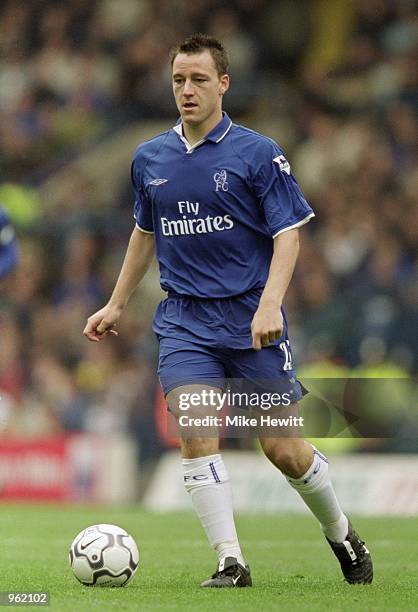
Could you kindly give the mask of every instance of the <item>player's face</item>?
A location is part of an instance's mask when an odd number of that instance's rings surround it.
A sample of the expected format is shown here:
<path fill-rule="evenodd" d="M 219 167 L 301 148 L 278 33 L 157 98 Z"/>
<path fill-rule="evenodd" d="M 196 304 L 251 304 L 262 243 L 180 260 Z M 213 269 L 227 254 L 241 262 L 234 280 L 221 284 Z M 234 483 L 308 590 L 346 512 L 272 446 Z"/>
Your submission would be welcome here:
<path fill-rule="evenodd" d="M 183 123 L 196 127 L 200 125 L 209 125 L 213 118 L 220 119 L 222 104 L 222 97 L 229 85 L 229 79 L 228 75 L 219 76 L 213 59 L 209 51 L 206 50 L 197 54 L 178 54 L 175 58 L 173 64 L 173 89 L 177 107 L 180 113 Z"/>

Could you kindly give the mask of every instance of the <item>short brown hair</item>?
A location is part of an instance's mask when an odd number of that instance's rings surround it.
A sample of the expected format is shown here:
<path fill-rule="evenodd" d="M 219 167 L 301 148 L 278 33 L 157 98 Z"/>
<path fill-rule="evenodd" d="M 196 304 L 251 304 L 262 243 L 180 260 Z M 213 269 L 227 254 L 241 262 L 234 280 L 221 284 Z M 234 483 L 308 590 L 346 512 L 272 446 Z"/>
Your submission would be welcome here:
<path fill-rule="evenodd" d="M 229 68 L 229 60 L 227 51 L 221 42 L 214 37 L 204 34 L 198 33 L 189 36 L 181 43 L 171 48 L 169 55 L 171 64 L 172 67 L 176 56 L 181 53 L 187 54 L 187 55 L 200 53 L 206 50 L 209 51 L 213 59 L 219 77 L 227 73 Z"/>

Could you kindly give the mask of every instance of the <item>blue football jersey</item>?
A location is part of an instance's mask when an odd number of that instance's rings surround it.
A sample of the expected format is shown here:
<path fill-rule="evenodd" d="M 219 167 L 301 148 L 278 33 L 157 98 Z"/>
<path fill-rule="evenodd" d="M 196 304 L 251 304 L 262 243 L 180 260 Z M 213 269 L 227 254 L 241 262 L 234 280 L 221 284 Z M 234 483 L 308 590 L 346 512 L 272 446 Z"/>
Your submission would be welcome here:
<path fill-rule="evenodd" d="M 203 298 L 223 298 L 241 295 L 251 290 L 263 288 L 267 279 L 273 251 L 273 238 L 287 230 L 301 226 L 314 216 L 291 172 L 289 164 L 280 148 L 273 140 L 233 122 L 225 113 L 219 124 L 200 142 L 191 147 L 183 136 L 180 124 L 138 147 L 132 165 L 132 179 L 135 191 L 134 217 L 139 230 L 155 234 L 156 249 L 162 290 L 182 295 Z"/>

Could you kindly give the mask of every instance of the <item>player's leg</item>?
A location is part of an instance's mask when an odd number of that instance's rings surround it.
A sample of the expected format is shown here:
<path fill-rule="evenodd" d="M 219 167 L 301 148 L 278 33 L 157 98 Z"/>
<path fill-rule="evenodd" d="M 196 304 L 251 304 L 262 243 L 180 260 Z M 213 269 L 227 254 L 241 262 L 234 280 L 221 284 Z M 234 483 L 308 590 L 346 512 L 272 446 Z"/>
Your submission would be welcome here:
<path fill-rule="evenodd" d="M 328 462 L 326 458 L 303 439 L 298 437 L 260 437 L 261 446 L 268 459 L 283 473 L 290 484 L 300 495 L 306 504 L 318 520 L 325 535 L 331 540 L 337 542 L 343 542 L 348 531 L 348 521 L 341 508 L 336 497 L 328 472 Z M 298 408 L 294 405 L 295 413 Z"/>
<path fill-rule="evenodd" d="M 205 582 L 202 586 L 228 587 L 251 586 L 251 575 L 246 567 L 237 537 L 232 506 L 231 487 L 226 469 L 219 451 L 218 433 L 216 425 L 189 427 L 191 417 L 202 418 L 206 416 L 216 416 L 210 406 L 188 404 L 185 411 L 185 399 L 192 393 L 219 391 L 218 385 L 222 386 L 225 376 L 223 366 L 216 354 L 207 347 L 185 341 L 166 338 L 160 341 L 159 377 L 171 412 L 175 415 L 178 421 L 184 416 L 186 422 L 184 426 L 179 425 L 183 461 L 184 481 L 186 490 L 190 495 L 196 513 L 201 522 L 210 543 L 218 555 L 219 563 L 217 570 L 211 580 Z M 209 381 L 211 386 L 205 385 L 203 381 Z"/>
<path fill-rule="evenodd" d="M 348 582 L 357 583 L 372 582 L 373 570 L 369 552 L 355 532 L 341 509 L 328 473 L 328 460 L 300 436 L 300 428 L 294 427 L 280 432 L 280 436 L 271 428 L 260 433 L 261 445 L 267 457 L 284 474 L 291 485 L 300 495 L 306 504 L 319 521 L 326 538 L 341 564 L 342 571 Z M 272 408 L 268 413 L 273 417 L 298 417 L 298 401 L 304 396 L 295 372 L 291 368 L 291 354 L 289 342 L 285 341 L 278 346 L 264 348 L 260 351 L 234 351 L 230 369 L 235 377 L 249 381 L 262 391 L 277 391 L 282 394 L 287 393 L 295 400 L 289 407 L 277 407 L 277 415 Z M 297 418 L 290 423 L 299 423 Z"/>
<path fill-rule="evenodd" d="M 292 438 L 282 437 L 278 438 L 260 437 L 260 442 L 264 452 L 269 459 L 285 476 L 290 484 L 298 493 L 319 522 L 322 530 L 327 540 L 340 563 L 344 576 L 349 583 L 371 583 L 373 576 L 373 568 L 370 554 L 362 541 L 343 512 L 336 496 L 328 471 L 328 461 L 326 457 L 306 441 L 301 438 Z"/>
<path fill-rule="evenodd" d="M 217 587 L 251 586 L 251 575 L 246 567 L 239 543 L 233 513 L 231 486 L 227 472 L 219 451 L 219 441 L 217 425 L 193 425 L 198 418 L 200 423 L 205 417 L 211 419 L 216 423 L 217 412 L 215 402 L 208 406 L 207 398 L 213 397 L 222 392 L 222 389 L 200 384 L 178 386 L 169 392 L 166 397 L 170 410 L 177 419 L 180 436 L 185 489 L 190 494 L 195 511 L 206 533 L 210 544 L 217 553 L 219 561 L 217 569 L 213 577 L 201 586 Z M 188 405 L 187 416 L 179 407 L 185 404 L 187 398 L 194 398 L 193 404 Z M 198 397 L 202 398 L 202 404 L 197 403 Z"/>

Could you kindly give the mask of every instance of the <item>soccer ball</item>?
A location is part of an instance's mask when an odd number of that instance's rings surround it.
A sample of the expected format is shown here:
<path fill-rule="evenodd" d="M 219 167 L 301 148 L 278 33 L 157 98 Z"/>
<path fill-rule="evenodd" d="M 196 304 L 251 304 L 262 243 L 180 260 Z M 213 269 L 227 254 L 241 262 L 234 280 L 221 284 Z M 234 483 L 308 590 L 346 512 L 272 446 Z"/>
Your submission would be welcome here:
<path fill-rule="evenodd" d="M 83 585 L 90 586 L 96 585 L 105 586 L 124 586 L 130 582 L 137 570 L 139 559 L 139 553 L 134 539 L 123 529 L 115 525 L 99 524 L 86 528 L 77 535 L 71 545 L 69 553 L 69 562 L 75 576 Z"/>

